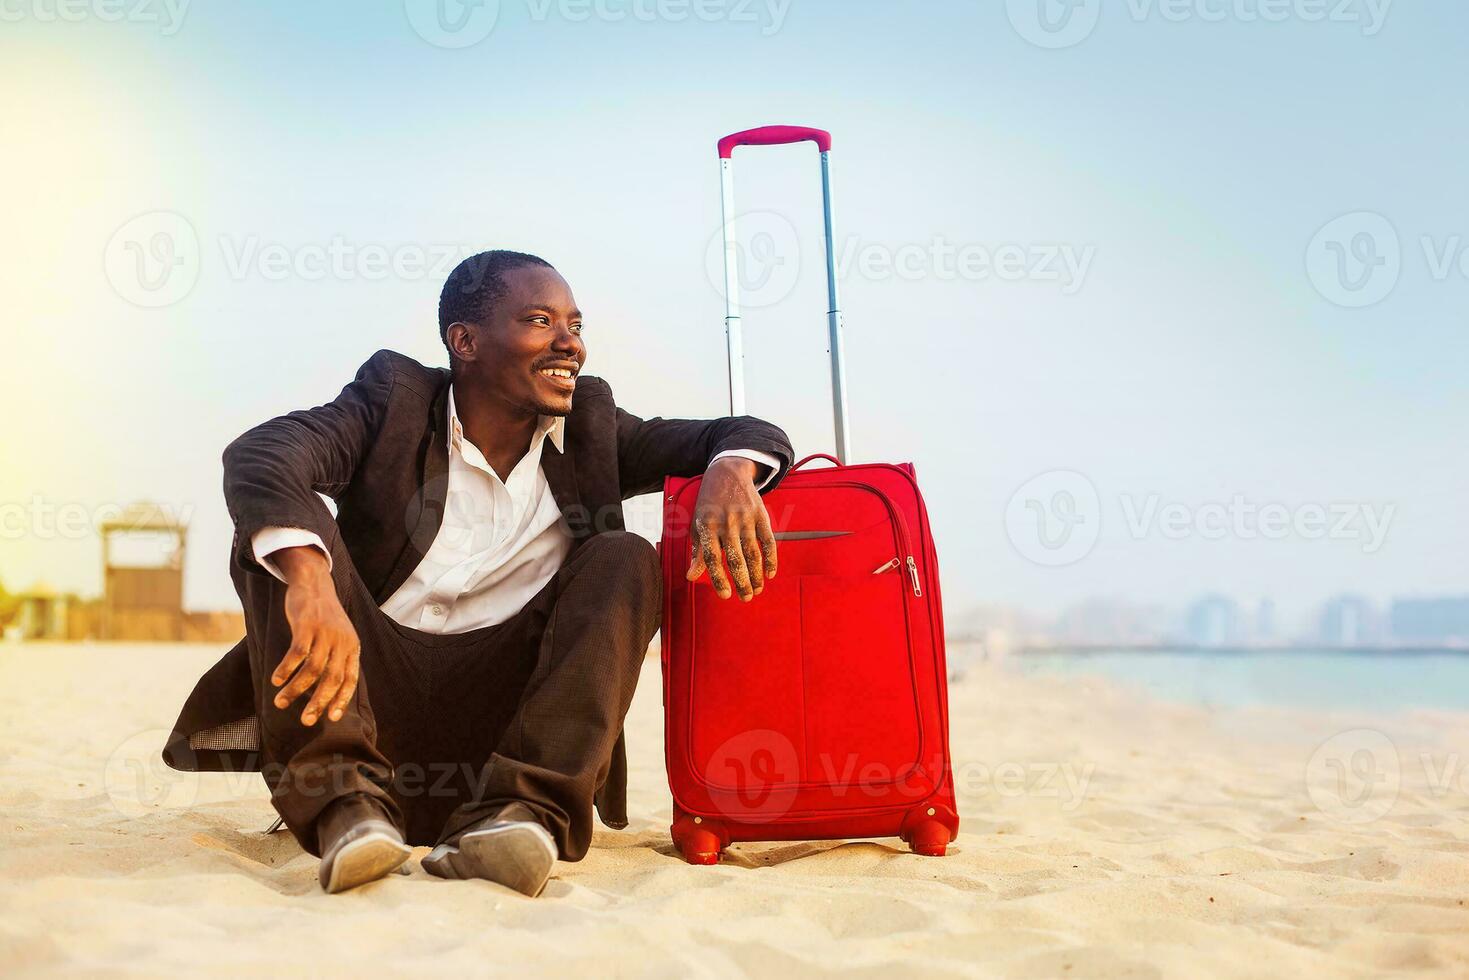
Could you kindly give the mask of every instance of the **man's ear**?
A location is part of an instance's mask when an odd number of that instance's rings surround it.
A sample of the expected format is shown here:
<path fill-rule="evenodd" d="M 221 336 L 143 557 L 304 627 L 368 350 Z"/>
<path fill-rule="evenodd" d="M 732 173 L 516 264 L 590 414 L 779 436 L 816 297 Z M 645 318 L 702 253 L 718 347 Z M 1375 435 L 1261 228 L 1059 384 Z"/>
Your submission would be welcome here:
<path fill-rule="evenodd" d="M 462 322 L 456 321 L 449 326 L 446 331 L 446 339 L 450 350 L 457 359 L 468 362 L 476 360 L 476 340 L 473 329 L 470 325 Z"/>

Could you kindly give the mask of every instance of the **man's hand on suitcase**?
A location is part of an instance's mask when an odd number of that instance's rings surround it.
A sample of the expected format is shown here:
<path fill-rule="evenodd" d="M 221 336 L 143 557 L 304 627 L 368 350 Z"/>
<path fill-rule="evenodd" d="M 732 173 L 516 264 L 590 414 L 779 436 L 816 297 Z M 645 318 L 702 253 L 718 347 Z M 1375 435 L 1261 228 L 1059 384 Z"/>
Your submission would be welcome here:
<path fill-rule="evenodd" d="M 359 682 L 360 641 L 337 595 L 325 556 L 315 546 L 284 548 L 272 555 L 288 583 L 283 608 L 293 636 L 291 646 L 271 677 L 271 683 L 278 687 L 285 685 L 274 697 L 274 707 L 283 710 L 314 685 L 315 691 L 301 714 L 301 722 L 311 727 L 324 712 L 334 721 L 339 721 Z"/>
<path fill-rule="evenodd" d="M 748 601 L 763 591 L 765 579 L 775 577 L 777 566 L 776 542 L 763 501 L 755 487 L 757 464 L 745 458 L 726 457 L 713 463 L 705 472 L 696 504 L 693 526 L 694 547 L 686 578 L 695 582 L 707 571 L 718 596 L 723 599 L 737 591 L 742 601 Z"/>

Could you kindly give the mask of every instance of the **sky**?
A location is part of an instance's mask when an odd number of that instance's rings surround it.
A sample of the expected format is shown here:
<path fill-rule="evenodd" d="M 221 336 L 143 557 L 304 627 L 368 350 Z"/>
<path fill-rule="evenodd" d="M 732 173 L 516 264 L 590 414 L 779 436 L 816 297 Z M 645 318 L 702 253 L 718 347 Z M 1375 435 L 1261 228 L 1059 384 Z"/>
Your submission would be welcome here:
<path fill-rule="evenodd" d="M 726 413 L 717 138 L 774 122 L 829 131 L 855 461 L 914 461 L 932 515 L 949 611 L 995 602 L 1051 611 L 1091 598 L 1178 605 L 1206 592 L 1274 602 L 1289 617 L 1343 591 L 1375 598 L 1466 593 L 1469 369 L 1469 134 L 1462 107 L 1465 5 L 1385 0 L 1037 0 L 901 3 L 849 0 L 452 0 L 223 4 L 127 0 L 2 0 L 0 13 L 0 325 L 0 582 L 100 591 L 98 519 L 130 501 L 153 500 L 190 522 L 185 602 L 194 609 L 233 606 L 219 452 L 238 433 L 275 414 L 328 401 L 380 347 L 443 365 L 435 318 L 437 294 L 452 261 L 491 246 L 537 252 L 564 272 L 587 318 L 588 372 L 609 379 L 621 405 L 640 415 L 706 417 Z M 808 143 L 734 153 L 744 272 L 747 410 L 785 426 L 800 454 L 832 449 L 817 154 Z M 637 527 L 656 535 L 655 503 L 633 505 Z"/>

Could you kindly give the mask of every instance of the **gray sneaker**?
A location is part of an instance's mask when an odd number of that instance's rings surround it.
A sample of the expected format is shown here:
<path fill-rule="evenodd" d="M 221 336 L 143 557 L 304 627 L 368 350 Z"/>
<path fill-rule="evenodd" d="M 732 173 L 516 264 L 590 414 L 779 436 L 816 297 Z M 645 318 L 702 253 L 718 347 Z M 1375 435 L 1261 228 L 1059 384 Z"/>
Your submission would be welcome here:
<path fill-rule="evenodd" d="M 396 870 L 410 857 L 412 852 L 386 812 L 371 798 L 358 794 L 336 801 L 323 812 L 317 821 L 319 847 L 322 856 L 319 868 L 319 881 L 327 893 L 336 893 L 379 879 Z"/>
<path fill-rule="evenodd" d="M 530 819 L 516 819 L 528 810 L 513 805 L 497 815 L 475 824 L 451 841 L 436 846 L 422 861 L 423 868 L 432 875 L 448 879 L 483 879 L 497 883 L 531 897 L 537 896 L 543 889 L 558 857 L 557 847 L 550 833 L 539 823 Z"/>

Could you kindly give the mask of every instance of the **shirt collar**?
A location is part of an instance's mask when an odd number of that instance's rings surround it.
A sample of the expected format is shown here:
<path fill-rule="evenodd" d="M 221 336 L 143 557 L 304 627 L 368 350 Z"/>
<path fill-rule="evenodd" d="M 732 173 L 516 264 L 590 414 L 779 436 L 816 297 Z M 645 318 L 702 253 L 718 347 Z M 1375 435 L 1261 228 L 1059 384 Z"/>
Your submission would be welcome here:
<path fill-rule="evenodd" d="M 532 439 L 532 445 L 539 438 L 549 438 L 558 452 L 564 453 L 565 416 L 539 415 L 536 433 Z M 456 448 L 460 447 L 464 437 L 463 431 L 457 412 L 452 383 L 450 383 L 448 395 L 448 414 L 451 442 Z"/>

